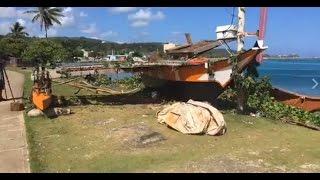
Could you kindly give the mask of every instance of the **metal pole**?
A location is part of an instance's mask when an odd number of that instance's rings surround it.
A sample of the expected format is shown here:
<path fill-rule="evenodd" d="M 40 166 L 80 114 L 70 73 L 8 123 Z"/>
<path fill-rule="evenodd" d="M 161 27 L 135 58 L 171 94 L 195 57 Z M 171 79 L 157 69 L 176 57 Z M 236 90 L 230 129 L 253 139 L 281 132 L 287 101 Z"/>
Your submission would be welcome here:
<path fill-rule="evenodd" d="M 238 42 L 237 52 L 239 53 L 244 50 L 244 34 L 245 30 L 244 32 L 245 20 L 245 7 L 239 7 L 238 10 L 238 31 L 237 44 Z"/>
<path fill-rule="evenodd" d="M 5 69 L 4 68 L 4 72 L 8 85 L 10 91 L 14 102 L 15 102 L 15 100 L 11 87 L 7 74 Z"/>
<path fill-rule="evenodd" d="M 8 99 L 6 89 L 4 86 L 5 98 Z M 3 69 L 3 71 L 4 71 L 4 70 Z M 1 96 L 2 98 L 2 95 Z"/>

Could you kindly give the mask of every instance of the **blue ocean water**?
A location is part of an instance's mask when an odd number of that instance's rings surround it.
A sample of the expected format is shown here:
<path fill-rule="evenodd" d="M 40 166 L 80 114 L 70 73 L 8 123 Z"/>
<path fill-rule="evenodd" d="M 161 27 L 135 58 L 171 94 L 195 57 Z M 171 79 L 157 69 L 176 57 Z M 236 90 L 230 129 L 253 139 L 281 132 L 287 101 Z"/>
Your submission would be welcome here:
<path fill-rule="evenodd" d="M 288 90 L 294 92 L 305 95 L 314 96 L 320 96 L 320 59 L 307 59 L 281 60 L 277 60 L 267 59 L 269 60 L 264 60 L 262 64 L 258 68 L 258 70 L 260 77 L 269 76 L 270 79 L 273 86 Z M 316 84 L 313 79 L 319 83 L 319 85 L 315 87 Z"/>

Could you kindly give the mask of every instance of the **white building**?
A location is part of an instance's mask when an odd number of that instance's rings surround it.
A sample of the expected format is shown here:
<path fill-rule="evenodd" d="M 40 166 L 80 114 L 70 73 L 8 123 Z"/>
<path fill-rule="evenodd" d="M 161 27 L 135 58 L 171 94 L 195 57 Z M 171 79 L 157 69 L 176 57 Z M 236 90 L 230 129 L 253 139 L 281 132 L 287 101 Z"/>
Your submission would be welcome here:
<path fill-rule="evenodd" d="M 88 58 L 89 56 L 89 51 L 84 50 L 86 49 L 81 49 L 82 53 L 83 51 L 83 56 L 84 58 Z M 92 52 L 91 50 L 90 52 Z"/>
<path fill-rule="evenodd" d="M 128 55 L 107 55 L 105 59 L 104 57 L 105 60 L 110 61 L 125 61 L 128 57 Z"/>

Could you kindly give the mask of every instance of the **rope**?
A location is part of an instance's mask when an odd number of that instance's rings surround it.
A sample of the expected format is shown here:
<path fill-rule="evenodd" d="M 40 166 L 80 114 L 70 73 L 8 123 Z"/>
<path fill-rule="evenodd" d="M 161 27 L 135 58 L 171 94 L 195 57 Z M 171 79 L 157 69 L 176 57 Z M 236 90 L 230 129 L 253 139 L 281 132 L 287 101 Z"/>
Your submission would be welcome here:
<path fill-rule="evenodd" d="M 235 15 L 234 17 L 235 10 L 235 7 L 233 7 L 233 9 L 231 21 L 230 25 L 226 31 L 230 29 L 234 22 L 233 23 L 234 20 Z"/>

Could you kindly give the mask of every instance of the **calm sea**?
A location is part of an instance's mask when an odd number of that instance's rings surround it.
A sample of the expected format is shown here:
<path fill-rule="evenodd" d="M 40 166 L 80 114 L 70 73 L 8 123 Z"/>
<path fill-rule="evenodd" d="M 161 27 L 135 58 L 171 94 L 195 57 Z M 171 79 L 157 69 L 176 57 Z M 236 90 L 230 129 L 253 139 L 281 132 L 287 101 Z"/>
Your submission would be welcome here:
<path fill-rule="evenodd" d="M 320 96 L 320 59 L 306 59 L 284 60 L 274 60 L 268 59 L 270 60 L 264 60 L 262 64 L 258 68 L 259 73 L 260 77 L 265 76 L 269 76 L 272 84 L 275 87 L 277 87 L 301 94 L 312 96 Z M 319 83 L 319 85 L 315 86 L 316 84 L 313 79 Z"/>

